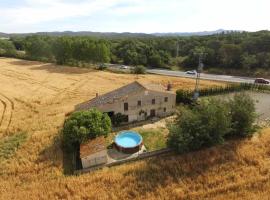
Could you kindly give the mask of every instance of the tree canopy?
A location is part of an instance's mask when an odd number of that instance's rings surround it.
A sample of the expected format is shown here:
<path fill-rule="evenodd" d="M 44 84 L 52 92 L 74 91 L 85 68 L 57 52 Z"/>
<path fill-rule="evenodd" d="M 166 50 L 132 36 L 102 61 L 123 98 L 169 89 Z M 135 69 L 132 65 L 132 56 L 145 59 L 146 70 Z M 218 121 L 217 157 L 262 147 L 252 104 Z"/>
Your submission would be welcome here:
<path fill-rule="evenodd" d="M 71 61 L 97 63 L 104 63 L 109 62 L 130 65 L 142 65 L 148 67 L 163 67 L 167 68 L 176 65 L 187 68 L 192 68 L 197 67 L 198 61 L 198 52 L 205 52 L 204 63 L 206 68 L 235 69 L 244 70 L 248 69 L 250 70 L 258 68 L 270 69 L 270 31 L 260 31 L 258 32 L 238 32 L 224 33 L 206 36 L 200 36 L 180 37 L 176 36 L 166 37 L 160 37 L 154 36 L 150 37 L 106 38 L 96 38 L 88 36 L 47 36 L 39 35 L 29 36 L 22 38 L 12 38 L 11 41 L 18 50 L 25 50 L 28 57 L 34 59 L 54 61 L 60 64 L 65 64 Z"/>
<path fill-rule="evenodd" d="M 227 101 L 214 98 L 206 99 L 200 101 L 192 107 L 181 106 L 175 121 L 169 125 L 169 137 L 168 142 L 169 146 L 173 148 L 180 153 L 201 149 L 201 148 L 223 143 L 224 139 L 228 137 L 235 136 L 242 137 L 251 135 L 255 132 L 255 128 L 254 124 L 256 115 L 255 112 L 254 102 L 250 96 L 244 93 L 238 93 L 231 100 Z"/>
<path fill-rule="evenodd" d="M 104 114 L 96 109 L 89 109 L 91 110 L 75 112 L 65 121 L 63 131 L 63 137 L 64 145 L 68 147 L 71 147 L 76 144 L 80 144 L 87 141 L 89 139 L 94 138 L 98 136 L 107 136 L 111 129 L 111 121 L 107 114 Z"/>

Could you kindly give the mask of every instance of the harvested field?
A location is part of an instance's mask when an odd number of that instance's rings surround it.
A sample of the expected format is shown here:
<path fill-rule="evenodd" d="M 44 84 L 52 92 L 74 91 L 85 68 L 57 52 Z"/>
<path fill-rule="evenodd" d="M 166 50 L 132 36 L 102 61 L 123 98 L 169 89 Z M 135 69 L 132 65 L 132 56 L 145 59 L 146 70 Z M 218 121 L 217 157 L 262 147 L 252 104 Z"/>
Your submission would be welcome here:
<path fill-rule="evenodd" d="M 14 156 L 0 161 L 0 199 L 237 199 L 267 199 L 270 192 L 270 134 L 270 129 L 264 130 L 262 134 L 250 139 L 239 141 L 230 142 L 224 145 L 181 156 L 170 155 L 169 157 L 152 159 L 137 162 L 78 176 L 63 176 L 63 156 L 58 137 L 58 133 L 61 128 L 65 118 L 65 114 L 73 110 L 74 105 L 94 97 L 96 93 L 102 94 L 136 80 L 166 84 L 171 81 L 175 89 L 180 88 L 194 88 L 194 80 L 181 78 L 151 75 L 143 75 L 139 76 L 120 74 L 61 66 L 36 62 L 5 58 L 0 58 L 0 139 L 5 138 L 19 132 L 24 132 L 28 134 L 26 141 L 22 143 Z M 222 85 L 222 83 L 207 81 L 202 81 L 202 86 L 206 87 L 210 85 Z"/>

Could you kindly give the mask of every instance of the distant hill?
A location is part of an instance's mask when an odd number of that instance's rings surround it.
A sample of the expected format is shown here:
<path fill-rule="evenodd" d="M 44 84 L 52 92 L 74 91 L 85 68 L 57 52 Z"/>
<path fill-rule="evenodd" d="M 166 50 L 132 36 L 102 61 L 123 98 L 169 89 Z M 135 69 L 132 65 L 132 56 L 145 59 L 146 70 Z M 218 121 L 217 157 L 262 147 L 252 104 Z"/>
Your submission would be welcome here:
<path fill-rule="evenodd" d="M 153 35 L 144 33 L 133 33 L 125 32 L 121 33 L 111 32 L 100 32 L 82 31 L 77 32 L 69 31 L 65 31 L 61 32 L 45 32 L 27 33 L 0 33 L 0 37 L 14 37 L 16 36 L 21 37 L 33 35 L 39 35 L 58 36 L 89 36 L 105 38 L 120 38 L 139 37 L 153 37 Z"/>
<path fill-rule="evenodd" d="M 26 33 L 1 33 L 0 31 L 0 37 L 12 37 L 17 36 L 22 37 L 32 35 L 38 35 L 59 36 L 89 36 L 105 38 L 120 38 L 139 37 L 143 37 L 141 38 L 149 37 L 158 36 L 156 37 L 169 36 L 200 36 L 217 34 L 222 33 L 239 32 L 243 32 L 241 31 L 235 30 L 231 30 L 217 29 L 219 30 L 212 31 L 192 32 L 178 32 L 158 33 L 153 33 L 149 34 L 143 33 L 135 33 L 125 32 L 121 33 L 113 32 L 101 32 L 81 31 L 75 32 L 71 31 L 55 32 L 46 32 Z"/>
<path fill-rule="evenodd" d="M 152 35 L 159 36 L 200 36 L 211 35 L 223 33 L 237 32 L 241 32 L 243 31 L 235 30 L 231 30 L 217 29 L 219 30 L 211 31 L 194 32 L 176 32 L 170 33 L 172 32 L 164 33 L 152 33 Z"/>
<path fill-rule="evenodd" d="M 0 32 L 0 38 L 1 38 L 4 37 L 2 38 L 9 37 L 9 35 L 5 33 Z"/>

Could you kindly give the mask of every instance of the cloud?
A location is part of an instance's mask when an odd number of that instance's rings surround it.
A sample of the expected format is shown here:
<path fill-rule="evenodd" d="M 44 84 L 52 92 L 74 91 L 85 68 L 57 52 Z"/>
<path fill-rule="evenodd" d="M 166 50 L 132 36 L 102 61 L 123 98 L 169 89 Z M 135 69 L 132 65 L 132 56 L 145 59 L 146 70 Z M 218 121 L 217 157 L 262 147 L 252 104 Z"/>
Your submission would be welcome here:
<path fill-rule="evenodd" d="M 268 20 L 270 16 L 268 9 L 270 6 L 269 0 L 184 0 L 88 0 L 14 0 L 11 4 L 0 2 L 0 11 L 1 15 L 0 22 L 0 32 L 19 32 L 42 31 L 63 30 L 63 28 L 76 31 L 82 30 L 103 31 L 155 32 L 188 31 L 197 31 L 219 29 L 219 28 L 251 30 L 270 29 Z"/>
<path fill-rule="evenodd" d="M 28 24 L 32 24 L 49 21 L 63 19 L 71 17 L 85 16 L 89 16 L 94 13 L 100 10 L 105 9 L 110 6 L 114 4 L 116 0 L 97 1 L 99 0 L 78 2 L 80 3 L 71 2 L 67 3 L 63 1 L 59 0 L 27 0 L 25 5 L 18 8 L 9 8 L 7 9 L 1 8 L 0 11 L 6 20 L 10 20 L 11 23 Z"/>

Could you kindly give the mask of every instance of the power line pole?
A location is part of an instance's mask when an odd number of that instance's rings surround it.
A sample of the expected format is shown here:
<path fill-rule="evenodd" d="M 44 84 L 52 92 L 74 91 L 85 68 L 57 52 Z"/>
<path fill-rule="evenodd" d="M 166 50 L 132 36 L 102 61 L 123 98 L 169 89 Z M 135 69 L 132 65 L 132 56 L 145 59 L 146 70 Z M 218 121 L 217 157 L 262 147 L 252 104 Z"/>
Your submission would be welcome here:
<path fill-rule="evenodd" d="M 201 73 L 203 70 L 203 56 L 207 54 L 204 53 L 197 53 L 199 54 L 195 54 L 199 56 L 198 61 L 198 67 L 197 71 L 196 82 L 195 86 L 193 99 L 196 101 L 198 99 L 199 95 L 199 91 L 200 77 Z"/>

